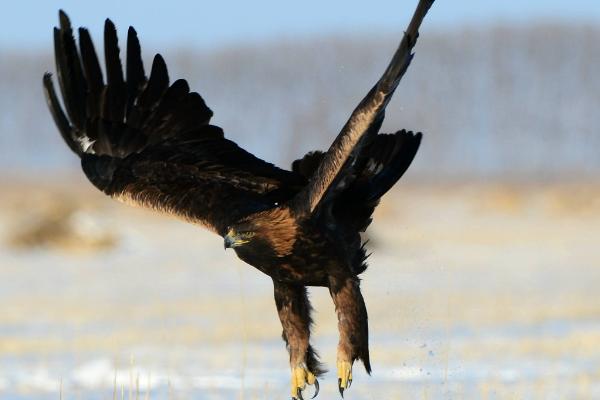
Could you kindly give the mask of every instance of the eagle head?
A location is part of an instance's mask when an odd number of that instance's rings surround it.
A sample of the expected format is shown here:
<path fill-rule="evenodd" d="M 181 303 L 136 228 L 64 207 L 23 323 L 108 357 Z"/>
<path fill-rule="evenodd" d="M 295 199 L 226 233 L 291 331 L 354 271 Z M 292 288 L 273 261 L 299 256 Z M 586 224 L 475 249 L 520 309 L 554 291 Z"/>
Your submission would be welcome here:
<path fill-rule="evenodd" d="M 243 226 L 237 227 L 230 227 L 227 233 L 224 237 L 224 248 L 235 248 L 243 245 L 249 243 L 256 234 L 256 232 L 252 230 L 248 229 Z"/>
<path fill-rule="evenodd" d="M 264 256 L 269 255 L 276 257 L 282 257 L 290 254 L 295 243 L 298 226 L 289 209 L 280 207 L 256 213 L 246 217 L 227 228 L 227 234 L 224 235 L 224 248 L 234 248 L 239 255 L 241 250 L 246 256 L 250 252 L 260 254 Z"/>

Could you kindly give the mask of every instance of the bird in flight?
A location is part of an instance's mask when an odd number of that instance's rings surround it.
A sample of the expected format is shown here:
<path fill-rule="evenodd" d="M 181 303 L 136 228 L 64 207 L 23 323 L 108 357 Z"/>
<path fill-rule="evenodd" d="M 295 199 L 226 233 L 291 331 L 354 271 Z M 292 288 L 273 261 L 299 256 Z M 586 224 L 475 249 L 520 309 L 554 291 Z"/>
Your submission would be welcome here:
<path fill-rule="evenodd" d="M 434 0 L 420 0 L 395 54 L 381 77 L 355 109 L 327 151 L 314 151 L 293 162 L 291 170 L 281 169 L 256 157 L 224 137 L 223 129 L 209 123 L 213 113 L 199 94 L 191 91 L 183 78 L 170 83 L 165 62 L 160 54 L 155 55 L 149 76 L 145 74 L 137 33 L 131 26 L 128 31 L 125 64 L 123 70 L 115 26 L 107 18 L 104 30 L 105 77 L 88 30 L 79 27 L 79 41 L 77 46 L 69 18 L 63 11 L 59 11 L 59 27 L 54 28 L 54 51 L 62 104 L 59 100 L 50 73 L 44 75 L 43 84 L 49 109 L 61 135 L 70 149 L 80 157 L 83 172 L 95 187 L 119 201 L 168 213 L 204 227 L 223 237 L 225 248 L 232 248 L 239 258 L 271 277 L 274 288 L 274 297 L 289 355 L 292 398 L 300 400 L 307 385 L 314 385 L 318 394 L 318 377 L 325 372 L 310 341 L 311 309 L 306 286 L 328 287 L 338 318 L 337 376 L 340 395 L 351 385 L 353 362 L 361 359 L 367 372 L 371 371 L 368 346 L 367 310 L 361 293 L 359 275 L 367 269 L 365 244 L 360 235 L 370 224 L 372 214 L 380 199 L 404 174 L 418 150 L 422 134 L 402 130 L 389 134 L 379 134 L 386 107 L 411 61 L 420 25 Z"/>

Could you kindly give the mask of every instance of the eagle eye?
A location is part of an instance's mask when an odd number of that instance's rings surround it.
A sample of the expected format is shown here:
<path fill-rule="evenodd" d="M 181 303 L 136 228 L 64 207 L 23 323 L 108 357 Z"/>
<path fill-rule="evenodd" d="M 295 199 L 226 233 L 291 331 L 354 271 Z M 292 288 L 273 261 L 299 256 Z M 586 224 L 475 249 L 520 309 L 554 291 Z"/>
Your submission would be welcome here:
<path fill-rule="evenodd" d="M 251 238 L 255 236 L 255 232 L 247 231 L 245 232 L 239 232 L 237 236 L 241 238 L 242 239 L 247 239 Z"/>

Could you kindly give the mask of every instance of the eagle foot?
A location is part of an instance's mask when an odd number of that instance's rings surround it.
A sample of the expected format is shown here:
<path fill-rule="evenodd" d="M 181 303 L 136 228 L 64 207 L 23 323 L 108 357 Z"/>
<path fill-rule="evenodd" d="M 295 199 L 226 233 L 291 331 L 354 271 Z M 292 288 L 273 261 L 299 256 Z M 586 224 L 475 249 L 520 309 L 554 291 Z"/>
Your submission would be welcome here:
<path fill-rule="evenodd" d="M 352 382 L 352 363 L 348 361 L 338 361 L 337 364 L 338 382 L 338 386 L 341 397 L 343 398 L 344 394 L 344 390 L 350 387 Z"/>
<path fill-rule="evenodd" d="M 313 399 L 318 395 L 319 391 L 319 383 L 315 375 L 311 372 L 304 366 L 300 366 L 292 368 L 291 379 L 291 392 L 293 400 L 304 400 L 302 393 L 305 388 L 307 384 L 315 386 L 315 392 L 312 397 Z"/>

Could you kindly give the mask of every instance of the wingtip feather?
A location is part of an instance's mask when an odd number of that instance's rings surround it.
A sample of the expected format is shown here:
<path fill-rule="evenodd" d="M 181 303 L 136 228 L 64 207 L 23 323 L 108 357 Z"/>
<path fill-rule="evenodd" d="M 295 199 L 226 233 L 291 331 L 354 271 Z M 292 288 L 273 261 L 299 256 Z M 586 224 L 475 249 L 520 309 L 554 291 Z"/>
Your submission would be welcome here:
<path fill-rule="evenodd" d="M 123 81 L 123 76 L 121 63 L 119 55 L 120 51 L 118 44 L 118 38 L 115 26 L 111 20 L 107 18 L 105 22 L 104 37 L 105 54 L 107 74 L 107 80 L 109 85 L 114 84 L 121 84 Z"/>
<path fill-rule="evenodd" d="M 146 80 L 144 68 L 141 56 L 141 48 L 136 30 L 131 26 L 129 26 L 127 37 L 126 70 L 127 92 L 127 108 L 126 115 L 130 115 L 134 105 L 134 102 Z"/>
<path fill-rule="evenodd" d="M 150 77 L 150 81 L 155 79 L 160 81 L 165 87 L 168 86 L 169 82 L 168 68 L 164 59 L 160 53 L 158 53 L 154 56 Z"/>
<path fill-rule="evenodd" d="M 66 28 L 71 29 L 71 23 L 69 18 L 65 11 L 63 9 L 59 9 L 59 23 L 62 29 Z"/>
<path fill-rule="evenodd" d="M 43 74 L 43 85 L 46 101 L 52 116 L 58 128 L 61 135 L 70 149 L 78 155 L 82 155 L 82 149 L 74 141 L 72 137 L 72 128 L 59 102 L 54 86 L 51 73 L 47 72 Z"/>
<path fill-rule="evenodd" d="M 141 46 L 135 29 L 131 25 L 128 30 L 127 41 L 127 51 L 126 66 L 127 76 L 126 76 L 128 83 L 134 83 L 136 86 L 145 80 L 145 74 L 143 64 L 141 57 Z"/>

